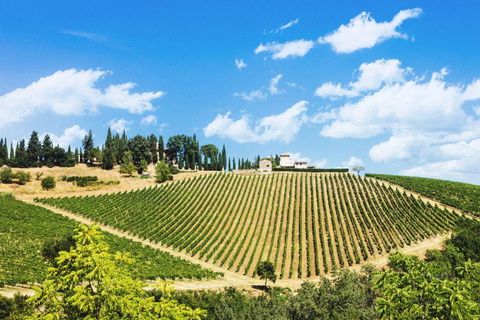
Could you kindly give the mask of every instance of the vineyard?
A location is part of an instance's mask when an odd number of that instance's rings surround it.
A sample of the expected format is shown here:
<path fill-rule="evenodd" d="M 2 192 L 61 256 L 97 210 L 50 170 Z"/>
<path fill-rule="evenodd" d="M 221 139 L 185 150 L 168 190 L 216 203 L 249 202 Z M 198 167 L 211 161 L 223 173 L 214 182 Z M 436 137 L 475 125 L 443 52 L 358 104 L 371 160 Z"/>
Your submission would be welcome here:
<path fill-rule="evenodd" d="M 379 174 L 366 174 L 368 176 L 387 181 L 401 186 L 405 188 L 436 200 L 440 202 L 462 210 L 480 217 L 480 186 L 465 183 L 427 178 L 402 176 Z"/>
<path fill-rule="evenodd" d="M 29 282 L 39 282 L 43 281 L 50 265 L 42 255 L 41 251 L 43 246 L 46 242 L 72 235 L 77 225 L 75 221 L 68 219 L 36 205 L 27 204 L 8 195 L 0 194 L 0 286 L 5 285 L 25 284 Z M 149 247 L 145 247 L 138 243 L 124 238 L 120 238 L 110 234 L 105 234 L 105 239 L 112 252 L 128 252 L 137 263 L 129 267 L 132 274 L 143 279 L 165 278 L 169 279 L 184 278 L 216 278 L 217 274 L 187 261 L 176 258 L 169 254 Z"/>
<path fill-rule="evenodd" d="M 372 257 L 380 255 L 450 230 L 456 221 L 457 214 L 430 204 L 406 193 L 402 193 L 375 180 L 362 178 L 346 173 L 278 173 L 271 175 L 247 176 L 219 173 L 192 178 L 165 185 L 127 192 L 96 196 L 35 199 L 38 201 L 77 213 L 99 222 L 188 254 L 202 260 L 248 276 L 255 276 L 254 271 L 258 261 L 268 260 L 274 263 L 277 275 L 283 279 L 309 278 L 325 274 L 337 267 L 346 267 L 361 263 Z"/>

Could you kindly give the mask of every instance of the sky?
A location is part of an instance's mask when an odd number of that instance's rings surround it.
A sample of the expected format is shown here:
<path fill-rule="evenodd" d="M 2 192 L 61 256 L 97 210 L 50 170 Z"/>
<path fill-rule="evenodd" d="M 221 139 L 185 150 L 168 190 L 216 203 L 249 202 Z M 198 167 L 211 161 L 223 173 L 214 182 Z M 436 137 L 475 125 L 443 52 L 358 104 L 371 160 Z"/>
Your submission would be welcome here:
<path fill-rule="evenodd" d="M 29 137 L 33 130 L 50 135 L 54 143 L 79 147 L 86 132 L 92 129 L 97 146 L 103 143 L 109 126 L 115 132 L 126 130 L 128 136 L 154 134 L 167 138 L 176 134 L 196 135 L 202 144 L 226 145 L 228 156 L 249 158 L 286 153 L 321 167 L 350 167 L 363 164 L 367 172 L 431 177 L 480 184 L 480 23 L 480 6 L 477 1 L 438 1 L 85 1 L 0 1 L 0 136 L 14 142 Z"/>

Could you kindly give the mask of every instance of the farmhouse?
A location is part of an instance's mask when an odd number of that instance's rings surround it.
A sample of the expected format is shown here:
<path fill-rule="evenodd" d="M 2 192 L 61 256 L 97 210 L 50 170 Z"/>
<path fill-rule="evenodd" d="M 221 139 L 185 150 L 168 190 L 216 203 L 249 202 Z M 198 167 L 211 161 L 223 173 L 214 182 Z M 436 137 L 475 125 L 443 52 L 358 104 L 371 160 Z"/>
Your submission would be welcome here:
<path fill-rule="evenodd" d="M 309 166 L 307 161 L 296 161 L 292 159 L 291 158 L 289 154 L 281 154 L 280 157 L 280 167 L 285 168 L 296 168 L 300 169 L 311 168 L 315 168 L 314 164 Z"/>
<path fill-rule="evenodd" d="M 259 171 L 262 172 L 267 173 L 271 173 L 272 171 L 272 161 L 269 159 L 261 159 L 259 163 Z"/>

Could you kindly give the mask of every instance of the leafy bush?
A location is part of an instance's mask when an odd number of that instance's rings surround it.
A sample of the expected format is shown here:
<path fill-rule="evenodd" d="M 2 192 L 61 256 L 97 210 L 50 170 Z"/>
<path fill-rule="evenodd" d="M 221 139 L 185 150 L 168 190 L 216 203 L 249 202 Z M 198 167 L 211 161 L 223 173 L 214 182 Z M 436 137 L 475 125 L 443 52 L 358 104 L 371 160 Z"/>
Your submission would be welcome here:
<path fill-rule="evenodd" d="M 160 161 L 160 163 L 159 161 L 155 167 L 156 179 L 157 184 L 158 183 L 161 183 L 166 181 L 169 180 L 173 180 L 173 177 L 166 163 L 162 161 Z"/>
<path fill-rule="evenodd" d="M 176 167 L 172 165 L 170 165 L 169 168 L 169 170 L 172 175 L 177 174 L 181 171 Z"/>
<path fill-rule="evenodd" d="M 54 178 L 55 177 L 50 176 L 49 177 L 43 178 L 41 181 L 41 185 L 44 190 L 48 190 L 53 189 L 56 187 L 56 182 Z"/>
<path fill-rule="evenodd" d="M 12 170 L 9 168 L 5 168 L 0 171 L 0 182 L 3 183 L 12 183 L 12 181 L 14 177 Z"/>
<path fill-rule="evenodd" d="M 26 172 L 18 171 L 14 175 L 13 174 L 14 178 L 18 179 L 18 184 L 24 185 L 27 182 L 31 181 L 31 177 L 30 173 Z"/>
<path fill-rule="evenodd" d="M 148 170 L 148 164 L 146 160 L 142 159 L 140 163 L 137 168 L 137 172 L 138 174 L 142 174 L 143 172 Z"/>
<path fill-rule="evenodd" d="M 98 177 L 96 176 L 73 176 L 66 178 L 67 183 L 68 182 L 85 182 L 98 181 Z"/>
<path fill-rule="evenodd" d="M 39 179 L 43 176 L 43 172 L 37 172 L 35 173 L 36 179 L 37 180 L 41 180 Z M 63 178 L 62 179 L 63 181 Z"/>

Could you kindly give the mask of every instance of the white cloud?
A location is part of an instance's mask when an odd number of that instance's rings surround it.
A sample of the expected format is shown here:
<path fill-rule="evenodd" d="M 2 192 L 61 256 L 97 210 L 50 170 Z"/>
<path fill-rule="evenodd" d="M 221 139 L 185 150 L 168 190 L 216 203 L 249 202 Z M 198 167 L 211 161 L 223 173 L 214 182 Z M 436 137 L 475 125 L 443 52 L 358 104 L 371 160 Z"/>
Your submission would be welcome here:
<path fill-rule="evenodd" d="M 327 163 L 327 159 L 322 159 L 315 161 L 312 162 L 311 158 L 306 157 L 301 155 L 299 152 L 295 153 L 289 152 L 284 152 L 281 154 L 289 154 L 291 159 L 295 161 L 304 161 L 308 163 L 309 165 L 313 165 L 317 168 L 323 168 L 325 167 Z"/>
<path fill-rule="evenodd" d="M 342 97 L 355 97 L 359 95 L 359 93 L 355 91 L 348 89 L 342 88 L 341 84 L 336 84 L 336 85 L 331 82 L 328 82 L 323 84 L 319 87 L 316 90 L 314 95 L 317 96 L 324 98 L 328 98 L 331 100 L 336 100 Z"/>
<path fill-rule="evenodd" d="M 61 32 L 64 34 L 71 35 L 78 37 L 84 38 L 95 42 L 108 42 L 109 40 L 105 37 L 104 36 L 92 33 L 82 32 L 75 31 L 69 30 L 65 30 Z"/>
<path fill-rule="evenodd" d="M 284 75 L 280 74 L 270 80 L 269 91 L 272 95 L 277 94 L 279 94 L 284 92 L 277 87 L 279 81 L 282 77 Z"/>
<path fill-rule="evenodd" d="M 130 130 L 129 125 L 130 127 L 133 123 L 133 121 L 128 121 L 124 119 L 118 119 L 118 121 L 115 117 L 115 119 L 112 119 L 108 124 L 111 129 L 112 130 L 117 133 L 123 133 L 121 132 L 126 131 Z"/>
<path fill-rule="evenodd" d="M 461 108 L 463 100 L 462 87 L 445 83 L 438 73 L 434 73 L 430 81 L 422 83 L 417 80 L 412 80 L 401 84 L 399 83 L 387 85 L 374 93 L 364 97 L 356 103 L 347 103 L 336 110 L 338 116 L 333 122 L 322 129 L 321 134 L 325 136 L 337 138 L 348 137 L 371 137 L 389 130 L 393 132 L 404 131 L 442 131 L 455 130 L 465 123 L 467 116 Z"/>
<path fill-rule="evenodd" d="M 274 30 L 271 30 L 270 33 L 278 34 L 277 33 L 291 27 L 295 25 L 299 22 L 299 21 L 298 17 L 297 19 L 291 21 L 284 25 L 282 25 L 278 28 Z"/>
<path fill-rule="evenodd" d="M 237 68 L 240 70 L 243 68 L 247 67 L 247 65 L 248 64 L 244 63 L 243 59 L 235 59 L 235 63 Z"/>
<path fill-rule="evenodd" d="M 46 134 L 48 134 L 50 137 L 54 146 L 58 145 L 63 148 L 66 149 L 76 141 L 80 141 L 84 138 L 88 131 L 81 129 L 79 125 L 75 125 L 71 127 L 66 129 L 65 129 L 63 134 L 60 137 L 52 133 L 43 133 L 40 137 L 40 139 L 42 142 Z"/>
<path fill-rule="evenodd" d="M 157 117 L 154 115 L 149 115 L 141 119 L 141 125 L 156 125 L 157 123 Z"/>
<path fill-rule="evenodd" d="M 236 92 L 235 91 L 234 96 L 242 97 L 241 98 L 248 101 L 251 101 L 255 99 L 262 100 L 266 99 L 267 95 L 265 94 L 260 90 L 256 90 L 246 94 L 248 93 L 242 92 Z"/>
<path fill-rule="evenodd" d="M 131 113 L 141 113 L 154 110 L 151 101 L 164 95 L 162 91 L 139 93 L 129 91 L 135 86 L 134 82 L 116 85 L 111 85 L 104 90 L 99 89 L 95 85 L 98 80 L 102 79 L 111 72 L 91 69 L 85 70 L 70 69 L 63 71 L 58 71 L 51 75 L 40 79 L 24 88 L 20 88 L 0 96 L 0 128 L 12 123 L 21 121 L 32 114 L 49 111 L 59 115 L 71 115 L 78 116 L 90 112 L 97 112 L 100 106 L 126 110 Z"/>
<path fill-rule="evenodd" d="M 349 88 L 343 88 L 341 84 L 334 84 L 330 82 L 325 83 L 316 89 L 315 95 L 325 99 L 336 100 L 344 97 L 348 97 L 350 98 L 359 96 L 361 92 L 375 90 L 379 88 L 384 84 L 387 84 L 406 81 L 405 76 L 410 73 L 413 73 L 411 68 L 404 69 L 400 67 L 401 63 L 398 59 L 393 59 L 387 60 L 383 59 L 379 59 L 371 63 L 363 63 L 359 68 L 360 74 L 356 82 L 349 83 Z"/>
<path fill-rule="evenodd" d="M 361 158 L 358 158 L 354 156 L 353 156 L 347 161 L 345 161 L 341 164 L 344 166 L 349 168 L 353 168 L 359 166 L 363 166 L 364 164 Z"/>
<path fill-rule="evenodd" d="M 306 55 L 314 46 L 314 42 L 309 40 L 305 40 L 296 40 L 283 43 L 272 42 L 265 45 L 261 44 L 253 51 L 257 54 L 264 52 L 272 52 L 272 59 L 285 59 L 289 57 L 295 58 L 296 57 L 302 57 Z"/>
<path fill-rule="evenodd" d="M 370 13 L 363 12 L 354 18 L 346 25 L 341 25 L 338 29 L 327 35 L 318 39 L 318 43 L 327 43 L 331 45 L 333 50 L 338 53 L 350 53 L 365 48 L 371 48 L 377 44 L 392 38 L 399 38 L 408 39 L 408 36 L 397 31 L 397 28 L 402 24 L 404 20 L 411 18 L 417 18 L 423 11 L 419 8 L 402 10 L 394 16 L 391 22 L 383 22 L 377 23 L 370 15 Z"/>
<path fill-rule="evenodd" d="M 278 141 L 288 143 L 292 141 L 301 128 L 307 121 L 306 111 L 308 102 L 304 101 L 300 101 L 280 114 L 265 117 L 257 121 L 253 125 L 247 115 L 243 115 L 240 120 L 234 120 L 230 117 L 230 113 L 223 115 L 219 115 L 209 124 L 204 129 L 204 133 L 206 137 L 218 136 L 224 138 L 228 138 L 240 143 L 251 142 L 265 143 L 272 141 Z"/>
<path fill-rule="evenodd" d="M 291 82 L 287 82 L 287 85 L 291 87 L 296 87 L 299 85 L 297 83 Z"/>
<path fill-rule="evenodd" d="M 163 123 L 159 125 L 159 131 L 160 133 L 164 131 L 164 129 L 170 124 L 166 123 Z"/>
<path fill-rule="evenodd" d="M 404 69 L 400 67 L 401 63 L 398 59 L 391 59 L 389 60 L 381 59 L 371 63 L 364 63 L 359 67 L 360 75 L 357 81 L 349 84 L 351 88 L 357 91 L 375 90 L 381 87 L 382 84 L 388 84 L 398 82 L 404 82 L 407 74 L 412 72 L 411 68 Z"/>

